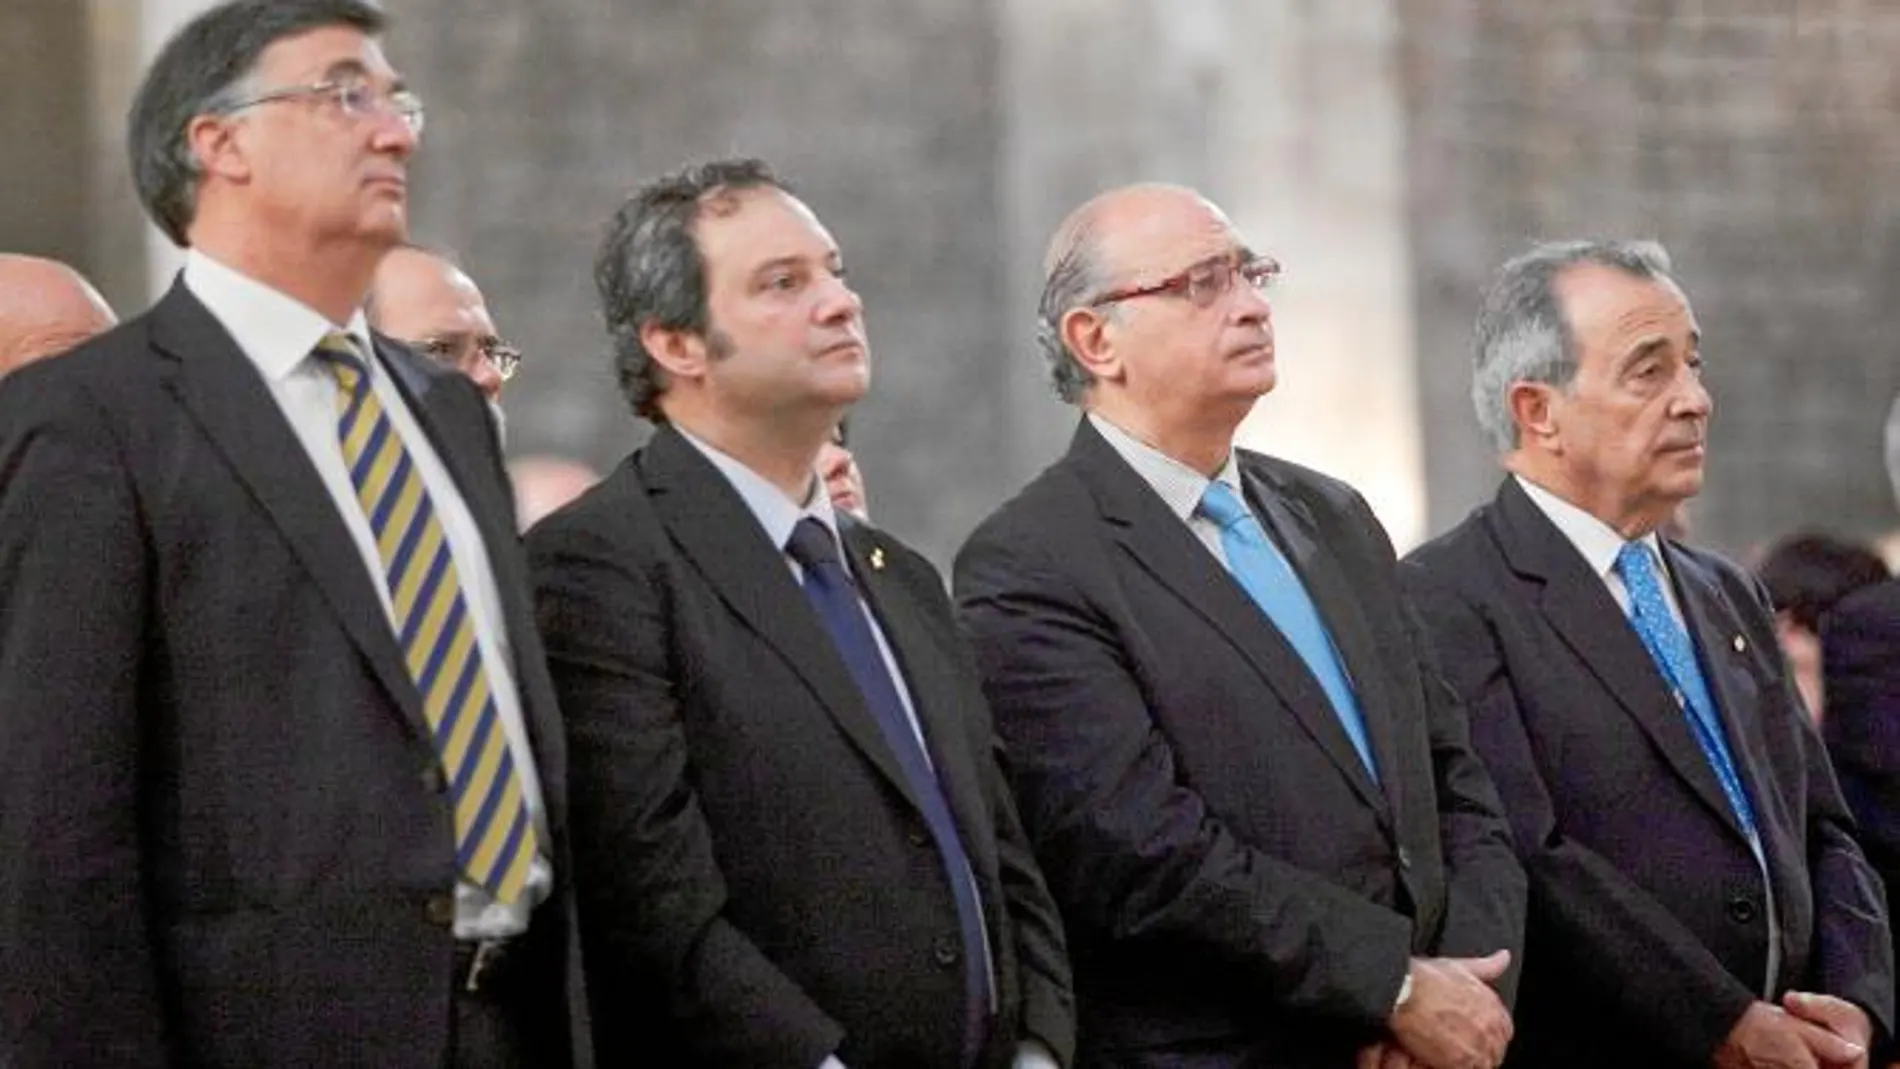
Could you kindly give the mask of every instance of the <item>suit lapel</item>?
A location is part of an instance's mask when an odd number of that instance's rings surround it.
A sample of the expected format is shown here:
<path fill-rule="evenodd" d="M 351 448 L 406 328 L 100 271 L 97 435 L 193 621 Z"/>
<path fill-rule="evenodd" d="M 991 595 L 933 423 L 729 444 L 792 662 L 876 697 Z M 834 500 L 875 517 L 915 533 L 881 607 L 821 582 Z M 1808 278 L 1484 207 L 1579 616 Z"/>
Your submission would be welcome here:
<path fill-rule="evenodd" d="M 178 373 L 172 383 L 179 399 L 285 539 L 414 731 L 428 738 L 419 695 L 405 666 L 373 582 L 329 492 L 258 372 L 217 320 L 180 282 L 151 313 L 153 346 L 177 363 Z"/>
<path fill-rule="evenodd" d="M 1115 538 L 1146 571 L 1201 617 L 1253 667 L 1300 725 L 1324 751 L 1366 803 L 1381 814 L 1388 812 L 1383 793 L 1374 785 L 1318 681 L 1293 648 L 1212 554 L 1100 434 L 1084 419 L 1071 446 L 1070 457 L 1091 491 Z"/>
<path fill-rule="evenodd" d="M 943 640 L 930 626 L 903 578 L 894 573 L 901 564 L 880 547 L 876 531 L 841 517 L 840 528 L 850 567 L 897 661 L 922 732 L 935 775 L 963 833 L 963 841 L 974 862 L 981 853 L 980 871 L 994 871 L 988 856 L 993 836 L 982 831 L 992 823 L 980 812 L 981 778 L 957 701 L 964 688 L 955 674 L 959 663 L 951 652 L 942 648 Z"/>
<path fill-rule="evenodd" d="M 1732 759 L 1760 824 L 1769 820 L 1777 805 L 1770 792 L 1764 793 L 1757 757 L 1761 744 L 1757 736 L 1759 695 L 1746 700 L 1735 682 L 1747 668 L 1729 663 L 1742 628 L 1713 584 L 1694 563 L 1665 542 L 1663 550 L 1692 641 L 1724 731 Z M 1742 831 L 1738 820 L 1732 822 L 1738 833 Z M 1724 798 L 1724 811 L 1733 815 Z"/>
<path fill-rule="evenodd" d="M 781 656 L 856 747 L 915 807 L 918 803 L 842 659 L 797 584 L 779 548 L 771 545 L 754 515 L 716 467 L 670 426 L 661 426 L 640 454 L 641 471 L 656 511 L 679 548 L 735 614 Z"/>
<path fill-rule="evenodd" d="M 1328 630 L 1359 703 L 1375 762 L 1397 752 L 1384 673 L 1370 625 L 1334 553 L 1322 551 L 1323 539 L 1314 518 L 1303 502 L 1283 489 L 1265 473 L 1243 466 L 1242 473 L 1249 493 L 1264 516 L 1275 539 L 1306 588 Z M 1361 768 L 1356 751 L 1351 752 L 1355 768 Z"/>
<path fill-rule="evenodd" d="M 1594 575 L 1580 554 L 1512 479 L 1507 479 L 1497 496 L 1494 513 L 1498 540 L 1512 569 L 1543 584 L 1538 606 L 1551 626 L 1652 741 L 1683 780 L 1739 835 L 1743 834 L 1707 758 L 1693 736 L 1685 716 L 1627 618 L 1600 577 Z"/>

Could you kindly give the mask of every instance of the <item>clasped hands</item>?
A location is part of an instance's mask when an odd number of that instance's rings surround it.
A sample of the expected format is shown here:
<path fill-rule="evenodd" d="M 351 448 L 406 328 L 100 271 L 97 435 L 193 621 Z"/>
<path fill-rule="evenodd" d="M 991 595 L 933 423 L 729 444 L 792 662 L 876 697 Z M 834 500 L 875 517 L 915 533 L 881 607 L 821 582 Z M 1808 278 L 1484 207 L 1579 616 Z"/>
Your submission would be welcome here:
<path fill-rule="evenodd" d="M 1832 996 L 1803 992 L 1788 992 L 1779 1005 L 1758 1001 L 1750 1005 L 1713 1057 L 1714 1069 L 1866 1069 L 1872 1027 L 1865 1012 L 1853 1004 Z"/>
<path fill-rule="evenodd" d="M 1359 1051 L 1355 1069 L 1495 1069 L 1501 1062 L 1514 1028 L 1508 1010 L 1490 985 L 1505 973 L 1511 959 L 1509 951 L 1501 950 L 1482 958 L 1413 958 L 1409 966 L 1411 993 L 1396 1007 L 1388 1021 L 1388 1037 Z"/>

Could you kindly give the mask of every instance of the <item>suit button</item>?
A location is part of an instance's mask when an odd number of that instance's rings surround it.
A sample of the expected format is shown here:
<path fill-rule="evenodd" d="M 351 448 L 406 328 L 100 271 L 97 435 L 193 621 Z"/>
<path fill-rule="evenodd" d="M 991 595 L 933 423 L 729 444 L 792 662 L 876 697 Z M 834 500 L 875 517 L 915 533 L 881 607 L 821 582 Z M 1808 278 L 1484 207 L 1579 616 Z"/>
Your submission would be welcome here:
<path fill-rule="evenodd" d="M 1740 895 L 1728 901 L 1727 914 L 1731 920 L 1739 924 L 1747 924 L 1756 919 L 1758 912 L 1757 906 L 1752 899 Z"/>
<path fill-rule="evenodd" d="M 1397 854 L 1400 869 L 1409 870 L 1411 867 L 1411 857 L 1407 848 L 1400 845 Z"/>
<path fill-rule="evenodd" d="M 940 936 L 933 942 L 933 958 L 941 966 L 948 968 L 956 965 L 961 957 L 957 939 L 947 936 Z"/>
<path fill-rule="evenodd" d="M 921 847 L 930 845 L 930 838 L 927 832 L 922 826 L 913 825 L 907 829 L 906 836 L 907 840 L 911 845 Z"/>
<path fill-rule="evenodd" d="M 424 790 L 431 794 L 440 794 L 445 788 L 444 775 L 439 766 L 432 765 L 424 770 L 421 776 L 421 783 Z"/>
<path fill-rule="evenodd" d="M 455 904 L 452 895 L 430 895 L 424 906 L 425 915 L 430 923 L 444 927 L 452 926 L 455 918 Z"/>

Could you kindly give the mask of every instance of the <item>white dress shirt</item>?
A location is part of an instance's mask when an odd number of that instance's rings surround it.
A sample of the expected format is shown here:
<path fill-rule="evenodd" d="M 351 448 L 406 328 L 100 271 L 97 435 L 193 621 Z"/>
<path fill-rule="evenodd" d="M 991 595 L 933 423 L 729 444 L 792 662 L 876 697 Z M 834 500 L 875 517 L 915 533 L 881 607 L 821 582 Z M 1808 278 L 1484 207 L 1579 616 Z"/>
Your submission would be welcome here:
<path fill-rule="evenodd" d="M 1631 609 L 1631 598 L 1626 585 L 1615 569 L 1616 560 L 1626 541 L 1620 534 L 1594 515 L 1524 478 L 1514 475 L 1517 482 L 1531 500 L 1579 552 L 1596 576 L 1603 581 L 1614 599 L 1627 616 Z M 1686 622 L 1672 582 L 1666 557 L 1662 553 L 1659 537 L 1653 531 L 1638 539 L 1649 551 L 1659 571 L 1659 582 L 1670 612 L 1677 625 L 1686 629 Z"/>
<path fill-rule="evenodd" d="M 1230 446 L 1227 458 L 1213 480 L 1135 437 L 1099 414 L 1090 413 L 1087 417 L 1091 424 L 1115 450 L 1162 499 L 1171 512 L 1183 521 L 1226 570 L 1228 566 L 1220 525 L 1199 511 L 1201 501 L 1212 482 L 1219 481 L 1228 486 L 1242 506 L 1253 512 L 1240 479 L 1235 450 Z"/>
<path fill-rule="evenodd" d="M 1627 618 L 1631 610 L 1631 597 L 1620 575 L 1615 572 L 1615 559 L 1628 540 L 1592 514 L 1519 475 L 1513 476 L 1535 506 L 1550 520 L 1581 555 L 1597 577 L 1601 579 Z M 1766 865 L 1764 849 L 1757 838 L 1750 844 L 1761 871 L 1767 904 L 1764 912 L 1769 927 L 1766 975 L 1763 991 L 1770 1001 L 1781 961 L 1780 936 L 1773 882 Z M 1670 612 L 1675 621 L 1698 647 L 1692 631 L 1688 629 L 1658 537 L 1653 531 L 1639 539 L 1646 546 L 1658 568 L 1661 587 Z M 1729 740 L 1731 754 L 1738 752 L 1735 743 Z"/>
<path fill-rule="evenodd" d="M 351 536 L 394 633 L 399 632 L 382 557 L 343 456 L 338 434 L 338 383 L 312 352 L 326 334 L 340 329 L 354 338 L 361 355 L 371 354 L 370 330 L 360 309 L 342 329 L 306 305 L 193 249 L 188 252 L 183 272 L 184 284 L 222 325 L 256 369 L 314 467 Z M 407 450 L 435 509 L 455 563 L 500 721 L 521 784 L 526 807 L 547 842 L 547 831 L 537 772 L 525 728 L 499 596 L 484 541 L 455 484 L 379 359 L 368 359 L 366 377 Z M 521 897 L 513 904 L 496 903 L 484 889 L 463 878 L 457 883 L 454 931 L 459 940 L 500 938 L 525 932 L 532 907 L 545 899 L 551 886 L 551 866 L 537 855 Z"/>
<path fill-rule="evenodd" d="M 700 451 L 730 483 L 781 555 L 796 581 L 803 583 L 803 568 L 784 550 L 797 523 L 806 518 L 816 519 L 836 538 L 840 537 L 835 510 L 814 473 L 804 503 L 795 502 L 769 480 L 729 454 L 675 425 L 682 437 Z M 926 761 L 930 761 L 929 748 L 916 715 L 909 687 L 880 625 L 865 599 L 860 598 L 860 606 Z M 1020 1045 L 1015 1069 L 1058 1069 L 1054 1058 L 1041 1043 L 1031 1040 Z M 828 1057 L 818 1069 L 845 1069 L 835 1057 Z M 995 985 L 992 979 L 989 993 L 991 1014 L 997 1009 Z M 851 564 L 840 539 L 840 558 L 848 574 Z M 985 953 L 989 955 L 987 923 L 979 914 L 984 930 Z M 993 964 L 986 962 L 986 975 L 993 976 Z M 974 884 L 974 875 L 966 871 L 962 877 Z"/>

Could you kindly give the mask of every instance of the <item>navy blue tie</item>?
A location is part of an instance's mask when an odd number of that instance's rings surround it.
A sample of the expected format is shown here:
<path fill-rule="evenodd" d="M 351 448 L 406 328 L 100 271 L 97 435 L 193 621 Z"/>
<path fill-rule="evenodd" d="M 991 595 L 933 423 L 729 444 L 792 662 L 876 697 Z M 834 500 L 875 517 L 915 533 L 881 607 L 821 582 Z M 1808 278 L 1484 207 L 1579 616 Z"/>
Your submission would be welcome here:
<path fill-rule="evenodd" d="M 807 516 L 796 524 L 785 549 L 804 572 L 803 590 L 830 634 L 920 806 L 952 889 L 958 914 L 966 983 L 966 1062 L 975 1057 L 984 1039 L 990 1000 L 990 981 L 984 929 L 972 871 L 948 805 L 875 639 L 854 582 L 844 566 L 835 537 L 819 520 Z"/>

